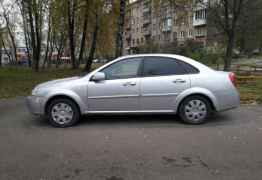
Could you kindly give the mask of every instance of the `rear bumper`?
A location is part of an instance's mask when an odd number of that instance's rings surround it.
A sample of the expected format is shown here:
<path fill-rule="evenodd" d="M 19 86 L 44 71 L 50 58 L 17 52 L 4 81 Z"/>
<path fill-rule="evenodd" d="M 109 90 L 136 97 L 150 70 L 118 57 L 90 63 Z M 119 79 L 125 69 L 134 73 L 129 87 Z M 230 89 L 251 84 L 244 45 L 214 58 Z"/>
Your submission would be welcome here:
<path fill-rule="evenodd" d="M 44 97 L 36 96 L 28 96 L 26 99 L 26 101 L 27 107 L 30 113 L 36 115 L 44 115 L 45 111 L 44 110 L 44 103 L 46 99 Z"/>
<path fill-rule="evenodd" d="M 227 91 L 219 94 L 218 99 L 217 97 L 218 101 L 219 107 L 218 111 L 224 111 L 232 109 L 237 108 L 240 106 L 240 96 L 237 90 L 233 90 L 235 91 Z"/>

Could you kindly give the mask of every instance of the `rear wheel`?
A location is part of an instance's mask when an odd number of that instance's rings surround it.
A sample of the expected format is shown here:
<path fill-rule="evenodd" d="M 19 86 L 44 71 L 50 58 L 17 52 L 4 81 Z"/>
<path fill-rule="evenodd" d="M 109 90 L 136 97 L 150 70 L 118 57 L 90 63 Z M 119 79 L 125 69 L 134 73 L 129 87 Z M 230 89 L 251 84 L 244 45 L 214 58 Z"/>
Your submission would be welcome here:
<path fill-rule="evenodd" d="M 205 98 L 201 96 L 190 96 L 183 101 L 179 109 L 179 114 L 183 121 L 190 124 L 200 124 L 205 123 L 210 114 L 211 114 L 212 110 L 210 102 Z"/>
<path fill-rule="evenodd" d="M 52 101 L 48 107 L 47 111 L 48 119 L 52 126 L 59 127 L 63 128 L 72 126 L 78 122 L 80 117 L 80 113 L 78 108 L 77 106 L 72 100 L 64 98 L 59 98 L 61 99 L 56 99 Z"/>

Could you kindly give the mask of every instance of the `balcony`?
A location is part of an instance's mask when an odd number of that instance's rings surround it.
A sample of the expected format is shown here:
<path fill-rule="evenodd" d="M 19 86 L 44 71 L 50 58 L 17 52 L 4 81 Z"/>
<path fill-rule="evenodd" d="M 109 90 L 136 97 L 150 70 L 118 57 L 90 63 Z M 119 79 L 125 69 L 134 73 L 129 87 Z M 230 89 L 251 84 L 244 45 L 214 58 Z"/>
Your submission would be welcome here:
<path fill-rule="evenodd" d="M 131 23 L 126 23 L 126 31 L 130 31 L 131 29 Z"/>
<path fill-rule="evenodd" d="M 168 32 L 172 31 L 172 18 L 167 18 L 163 20 L 162 25 L 162 32 Z"/>
<path fill-rule="evenodd" d="M 194 19 L 193 20 L 193 26 L 202 26 L 207 24 L 207 20 L 205 19 L 196 19 L 198 20 Z"/>
<path fill-rule="evenodd" d="M 127 33 L 125 36 L 125 37 L 127 41 L 131 41 L 132 37 L 131 33 Z"/>
<path fill-rule="evenodd" d="M 151 12 L 151 8 L 149 7 L 144 7 L 143 9 L 143 13 L 150 13 Z"/>
<path fill-rule="evenodd" d="M 194 8 L 195 11 L 200 10 L 207 9 L 209 1 L 208 3 L 208 0 L 203 0 L 203 2 L 199 2 L 195 3 Z"/>
<path fill-rule="evenodd" d="M 143 25 L 147 25 L 151 23 L 151 18 L 148 16 L 144 16 L 143 19 Z"/>
<path fill-rule="evenodd" d="M 196 10 L 194 13 L 193 22 L 193 26 L 201 26 L 206 25 L 207 21 L 207 9 L 202 9 L 200 10 Z"/>
<path fill-rule="evenodd" d="M 151 29 L 149 28 L 144 28 L 143 31 L 143 35 L 146 36 L 150 36 L 151 34 Z"/>
<path fill-rule="evenodd" d="M 170 32 L 172 30 L 172 26 L 165 26 L 162 28 L 162 32 Z"/>

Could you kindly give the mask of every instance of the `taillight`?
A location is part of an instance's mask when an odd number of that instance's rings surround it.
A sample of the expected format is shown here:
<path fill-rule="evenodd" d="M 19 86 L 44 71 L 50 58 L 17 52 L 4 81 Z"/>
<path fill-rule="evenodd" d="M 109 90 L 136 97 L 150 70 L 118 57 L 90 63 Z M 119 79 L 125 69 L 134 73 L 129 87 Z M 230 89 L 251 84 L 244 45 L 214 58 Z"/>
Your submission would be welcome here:
<path fill-rule="evenodd" d="M 236 77 L 234 73 L 230 72 L 229 74 L 229 78 L 232 83 L 232 84 L 236 86 Z"/>

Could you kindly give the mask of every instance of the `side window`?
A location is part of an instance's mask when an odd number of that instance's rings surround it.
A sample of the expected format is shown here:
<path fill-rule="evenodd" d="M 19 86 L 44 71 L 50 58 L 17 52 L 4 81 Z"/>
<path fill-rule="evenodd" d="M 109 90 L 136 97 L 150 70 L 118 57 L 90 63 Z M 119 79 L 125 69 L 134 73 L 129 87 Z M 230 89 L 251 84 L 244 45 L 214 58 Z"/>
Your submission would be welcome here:
<path fill-rule="evenodd" d="M 149 57 L 144 60 L 144 64 L 143 75 L 146 76 L 161 76 L 174 75 L 178 75 L 187 74 L 187 73 L 183 67 L 174 59 L 161 57 Z"/>
<path fill-rule="evenodd" d="M 115 63 L 104 69 L 100 72 L 104 72 L 106 76 L 106 80 L 121 79 L 137 77 L 139 73 L 139 68 L 142 61 L 142 59 L 140 58 L 133 58 L 131 59 L 123 60 Z"/>
<path fill-rule="evenodd" d="M 198 74 L 199 72 L 199 70 L 195 67 L 187 63 L 181 61 L 179 62 L 187 72 L 189 74 Z"/>

